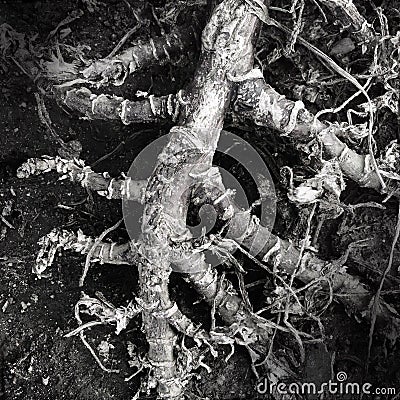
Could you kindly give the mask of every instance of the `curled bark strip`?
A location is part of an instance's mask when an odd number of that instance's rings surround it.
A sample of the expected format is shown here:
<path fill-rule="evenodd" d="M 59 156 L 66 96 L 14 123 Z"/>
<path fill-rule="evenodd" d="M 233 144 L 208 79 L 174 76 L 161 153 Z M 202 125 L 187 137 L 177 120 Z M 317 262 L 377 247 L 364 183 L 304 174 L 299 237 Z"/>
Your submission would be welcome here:
<path fill-rule="evenodd" d="M 161 119 L 169 118 L 175 121 L 178 118 L 180 110 L 180 102 L 176 95 L 172 94 L 160 97 L 150 96 L 144 100 L 132 101 L 119 97 L 102 94 L 98 95 L 94 94 L 87 88 L 67 90 L 62 96 L 62 103 L 72 110 L 77 111 L 90 119 L 115 120 L 120 120 L 123 124 L 128 125 L 132 123 L 147 122 L 155 122 Z"/>
<path fill-rule="evenodd" d="M 89 166 L 85 166 L 84 161 L 76 159 L 69 160 L 58 157 L 43 156 L 42 158 L 32 158 L 28 160 L 17 169 L 17 176 L 20 178 L 26 178 L 32 175 L 37 175 L 51 171 L 55 171 L 61 175 L 61 179 L 69 178 L 73 183 L 78 183 L 83 187 L 96 191 L 99 195 L 104 196 L 108 199 L 123 199 L 142 202 L 143 194 L 147 181 L 134 181 L 124 176 L 118 179 L 111 178 L 107 172 L 102 174 L 94 172 Z"/>
<path fill-rule="evenodd" d="M 195 46 L 197 41 L 198 36 L 195 31 L 202 28 L 195 18 L 195 22 L 193 26 L 189 26 L 181 27 L 164 36 L 155 38 L 151 38 L 145 43 L 139 41 L 134 45 L 113 58 L 107 58 L 95 61 L 88 67 L 82 71 L 82 75 L 87 79 L 91 80 L 101 78 L 104 83 L 110 82 L 117 86 L 122 85 L 128 75 L 155 64 L 158 65 L 171 61 L 171 59 L 186 52 Z"/>
<path fill-rule="evenodd" d="M 361 155 L 348 148 L 337 136 L 340 132 L 340 126 L 327 124 L 316 119 L 313 114 L 304 108 L 296 107 L 297 102 L 288 99 L 276 91 L 262 79 L 246 80 L 240 84 L 234 104 L 234 110 L 240 115 L 253 119 L 256 124 L 262 126 L 268 126 L 299 141 L 307 141 L 316 134 L 328 156 L 337 158 L 343 174 L 356 182 L 361 186 L 368 187 L 383 193 L 381 182 L 369 155 Z"/>

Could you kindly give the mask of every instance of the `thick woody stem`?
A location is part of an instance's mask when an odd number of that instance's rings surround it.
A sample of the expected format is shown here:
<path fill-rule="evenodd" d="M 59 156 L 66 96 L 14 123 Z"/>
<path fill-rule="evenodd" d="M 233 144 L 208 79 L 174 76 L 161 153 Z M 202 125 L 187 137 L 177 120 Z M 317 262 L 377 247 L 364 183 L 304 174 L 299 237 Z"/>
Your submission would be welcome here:
<path fill-rule="evenodd" d="M 158 391 L 160 396 L 172 398 L 180 397 L 183 389 L 179 384 L 182 378 L 178 376 L 173 354 L 175 336 L 166 318 L 154 317 L 170 309 L 172 305 L 168 295 L 168 283 L 170 271 L 171 242 L 181 242 L 189 238 L 185 222 L 186 201 L 184 195 L 194 182 L 207 172 L 213 156 L 229 103 L 232 85 L 227 78 L 226 73 L 245 74 L 252 66 L 252 44 L 258 22 L 256 16 L 248 12 L 248 6 L 233 0 L 224 0 L 214 11 L 208 24 L 203 32 L 201 61 L 190 89 L 192 102 L 188 107 L 187 118 L 180 121 L 180 126 L 172 128 L 169 142 L 159 156 L 159 163 L 149 181 L 146 194 L 142 230 L 143 234 L 141 251 L 142 259 L 139 270 L 142 302 L 149 308 L 143 312 L 143 328 L 149 343 L 149 360 L 158 384 Z"/>
<path fill-rule="evenodd" d="M 181 93 L 157 97 L 151 95 L 143 100 L 131 101 L 121 97 L 103 94 L 98 95 L 85 88 L 70 88 L 70 86 L 60 85 L 55 85 L 53 81 L 44 75 L 37 75 L 38 67 L 34 59 L 29 54 L 17 52 L 16 57 L 19 63 L 29 75 L 36 83 L 39 89 L 47 96 L 53 97 L 60 103 L 90 119 L 114 120 L 118 120 L 127 125 L 133 123 L 143 123 L 156 122 L 163 119 L 167 119 L 177 120 L 180 114 L 184 109 L 181 97 Z M 18 58 L 18 54 L 22 55 Z"/>
<path fill-rule="evenodd" d="M 261 225 L 254 219 L 249 211 L 240 210 L 230 195 L 222 196 L 226 191 L 222 182 L 214 179 L 211 186 L 200 185 L 195 194 L 198 199 L 210 201 L 220 216 L 230 215 L 227 239 L 231 239 L 247 249 L 250 256 L 255 248 L 264 263 L 272 266 L 271 271 L 279 272 L 290 275 L 297 271 L 296 278 L 307 285 L 313 282 L 317 282 L 324 278 L 328 279 L 333 290 L 339 300 L 350 312 L 361 314 L 369 320 L 370 315 L 366 311 L 373 295 L 369 289 L 361 283 L 358 277 L 348 274 L 343 264 L 347 260 L 323 261 L 313 253 L 308 251 L 304 254 L 292 243 L 273 234 L 265 227 Z M 204 298 L 207 303 L 214 306 L 226 323 L 231 324 L 241 321 L 250 328 L 254 328 L 254 317 L 245 309 L 242 301 L 226 281 L 220 288 L 217 273 L 205 261 L 204 254 L 188 248 L 183 251 L 175 253 L 173 261 L 177 271 L 186 274 L 186 278 Z M 392 325 L 394 320 L 389 307 L 384 304 L 377 315 L 382 325 Z M 265 341 L 268 337 L 268 331 L 259 325 L 253 332 Z M 188 274 L 188 265 L 196 273 Z M 214 200 L 223 198 L 216 204 Z M 237 249 L 234 245 L 232 250 Z"/>
<path fill-rule="evenodd" d="M 58 86 L 56 77 L 49 76 L 33 55 L 24 48 L 18 48 L 13 55 L 13 59 L 18 65 L 30 78 L 34 80 L 38 88 L 47 96 L 53 97 L 59 102 L 91 119 L 119 120 L 126 124 L 141 122 L 156 122 L 161 119 L 170 118 L 175 122 L 178 118 L 180 113 L 183 109 L 182 104 L 181 93 L 158 97 L 150 96 L 143 100 L 132 101 L 119 97 L 102 94 L 97 95 L 85 88 L 73 88 L 71 82 L 63 83 Z M 120 55 L 120 61 L 106 59 L 94 62 L 86 71 L 90 78 L 97 74 L 115 73 L 117 68 L 133 68 L 133 64 L 129 64 L 128 54 L 131 54 L 136 73 L 139 69 L 155 63 L 159 64 L 160 60 L 154 56 L 161 47 L 165 58 L 169 47 L 172 54 L 178 53 L 192 44 L 196 36 L 195 31 L 198 27 L 187 28 L 191 33 L 173 33 L 154 41 L 152 40 L 146 45 L 139 44 L 135 50 L 130 49 Z M 84 82 L 93 83 L 88 79 L 78 79 L 72 83 Z M 134 60 L 143 58 L 142 62 L 138 63 Z M 164 42 L 170 44 L 163 47 Z M 155 54 L 152 46 L 156 46 Z M 171 42 L 170 36 L 174 38 Z"/>
<path fill-rule="evenodd" d="M 369 319 L 371 315 L 365 311 L 369 309 L 370 302 L 375 297 L 368 288 L 360 282 L 359 277 L 348 274 L 344 265 L 345 260 L 327 261 L 322 260 L 313 253 L 308 251 L 304 254 L 292 243 L 273 234 L 265 227 L 256 222 L 249 212 L 240 210 L 228 194 L 218 205 L 218 215 L 224 215 L 233 207 L 234 213 L 229 223 L 227 238 L 240 242 L 251 253 L 253 248 L 259 250 L 258 257 L 262 257 L 262 261 L 271 265 L 276 273 L 282 272 L 290 275 L 297 271 L 296 278 L 306 284 L 319 281 L 323 277 L 329 279 L 332 289 L 342 304 L 352 313 L 358 313 Z M 389 306 L 382 302 L 382 306 L 378 311 L 378 318 L 382 325 L 395 325 L 394 318 Z M 215 186 L 202 195 L 210 199 L 218 199 L 225 190 L 223 186 L 217 187 Z"/>
<path fill-rule="evenodd" d="M 190 271 L 186 268 L 189 264 L 196 273 L 187 274 L 187 278 L 210 305 L 214 306 L 227 324 L 242 322 L 249 327 L 254 326 L 254 319 L 244 308 L 241 300 L 226 280 L 219 286 L 218 274 L 205 262 L 203 253 L 194 253 L 191 245 L 174 254 L 173 261 L 177 271 L 185 274 Z M 76 182 L 109 198 L 142 201 L 147 181 L 133 181 L 129 178 L 123 177 L 117 180 L 111 179 L 104 174 L 95 173 L 80 160 L 65 160 L 59 157 L 50 158 L 30 159 L 19 168 L 17 174 L 21 178 L 54 170 Z M 228 195 L 218 203 L 218 215 L 232 215 L 231 208 L 235 211 L 230 222 L 229 238 L 234 239 L 245 236 L 242 244 L 248 249 L 262 247 L 260 256 L 268 255 L 265 260 L 273 262 L 278 257 L 280 261 L 280 267 L 287 273 L 292 273 L 299 257 L 299 251 L 291 243 L 273 235 L 263 226 L 254 224 L 250 214 L 239 210 Z M 57 248 L 70 249 L 85 255 L 95 241 L 79 232 L 75 235 L 67 231 L 53 232 L 41 239 L 42 248 L 35 266 L 35 272 L 44 271 L 52 262 L 56 251 L 47 249 L 48 244 L 53 244 Z M 343 297 L 342 302 L 346 302 L 351 309 L 362 311 L 366 301 L 372 297 L 356 277 L 351 276 L 340 269 L 341 273 L 331 274 L 332 286 L 336 292 L 346 292 L 350 286 L 359 296 Z M 114 245 L 110 243 L 101 243 L 95 251 L 92 260 L 108 263 L 128 263 L 137 256 L 136 250 L 132 249 L 132 258 L 127 257 L 129 249 L 124 245 Z M 333 269 L 334 263 L 324 262 L 313 255 L 307 262 L 307 268 L 302 269 L 297 277 L 306 284 L 320 277 L 322 273 L 332 273 L 324 267 L 330 265 Z M 213 179 L 213 184 L 209 189 L 202 184 L 196 195 L 200 199 L 213 202 L 225 192 L 222 181 Z M 265 329 L 255 333 L 262 336 L 266 334 Z M 267 236 L 268 242 L 264 243 Z"/>
<path fill-rule="evenodd" d="M 301 142 L 306 142 L 316 136 L 323 146 L 324 151 L 329 157 L 337 158 L 343 174 L 363 187 L 373 188 L 381 193 L 383 189 L 380 180 L 369 155 L 361 155 L 352 150 L 337 137 L 341 131 L 340 126 L 330 125 L 320 121 L 306 109 L 301 101 L 292 101 L 277 92 L 261 78 L 252 80 L 246 80 L 239 85 L 237 95 L 233 107 L 237 114 L 246 117 L 253 119 L 256 125 L 272 127 L 283 135 L 288 136 Z"/>

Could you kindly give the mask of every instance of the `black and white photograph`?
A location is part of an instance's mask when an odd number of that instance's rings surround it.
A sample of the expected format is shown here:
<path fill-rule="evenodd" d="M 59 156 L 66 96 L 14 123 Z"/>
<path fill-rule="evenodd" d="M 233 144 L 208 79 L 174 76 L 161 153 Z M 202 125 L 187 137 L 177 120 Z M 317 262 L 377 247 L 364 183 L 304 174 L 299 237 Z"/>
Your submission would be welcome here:
<path fill-rule="evenodd" d="M 0 400 L 400 400 L 400 1 L 395 0 L 1 0 L 0 9 Z"/>

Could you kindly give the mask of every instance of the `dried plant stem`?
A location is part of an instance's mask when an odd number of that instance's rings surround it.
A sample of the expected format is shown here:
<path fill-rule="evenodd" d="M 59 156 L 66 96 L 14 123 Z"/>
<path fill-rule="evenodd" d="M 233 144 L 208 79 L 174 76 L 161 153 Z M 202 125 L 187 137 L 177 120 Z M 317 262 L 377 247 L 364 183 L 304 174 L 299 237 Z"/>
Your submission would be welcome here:
<path fill-rule="evenodd" d="M 91 260 L 96 250 L 96 248 L 98 248 L 105 237 L 105 236 L 119 227 L 123 220 L 121 219 L 115 224 L 111 227 L 107 229 L 97 238 L 87 254 L 85 263 L 82 275 L 79 280 L 79 285 L 81 288 L 84 284 L 84 281 L 88 273 Z"/>

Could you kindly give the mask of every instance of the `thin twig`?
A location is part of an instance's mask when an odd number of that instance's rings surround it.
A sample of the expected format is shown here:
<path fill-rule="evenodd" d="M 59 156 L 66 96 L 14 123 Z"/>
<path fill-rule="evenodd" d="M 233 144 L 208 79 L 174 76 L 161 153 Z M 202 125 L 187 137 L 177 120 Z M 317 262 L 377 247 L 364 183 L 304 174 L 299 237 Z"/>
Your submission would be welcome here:
<path fill-rule="evenodd" d="M 369 121 L 368 140 L 369 152 L 373 166 L 381 185 L 382 190 L 385 190 L 386 186 L 385 182 L 384 182 L 378 167 L 373 150 L 372 140 L 373 136 L 374 115 L 372 102 L 368 94 L 358 80 L 332 60 L 332 59 L 319 49 L 304 39 L 299 36 L 297 39 L 298 42 L 307 48 L 319 57 L 335 70 L 339 74 L 345 78 L 355 86 L 366 97 L 369 110 Z M 261 15 L 263 22 L 268 24 L 274 26 L 288 34 L 292 34 L 291 30 L 287 28 L 272 18 Z"/>
<path fill-rule="evenodd" d="M 141 24 L 139 23 L 136 25 L 128 31 L 118 43 L 115 47 L 106 58 L 107 59 L 109 59 L 115 56 L 117 53 L 131 36 L 138 31 L 141 26 Z"/>
<path fill-rule="evenodd" d="M 83 330 L 82 332 L 81 330 L 80 335 L 81 340 L 85 346 L 90 352 L 95 360 L 102 370 L 108 373 L 117 373 L 117 375 L 120 371 L 116 369 L 109 369 L 104 366 L 99 358 L 93 349 L 87 341 L 84 335 Z"/>
<path fill-rule="evenodd" d="M 122 141 L 113 149 L 108 153 L 104 155 L 95 161 L 91 164 L 91 168 L 95 167 L 95 166 L 104 161 L 115 154 L 116 153 L 120 151 L 127 143 L 129 141 L 135 137 L 139 134 L 144 133 L 148 133 L 152 132 L 152 129 L 145 129 L 134 132 L 133 134 L 132 134 L 127 138 Z"/>
<path fill-rule="evenodd" d="M 89 251 L 86 257 L 85 265 L 83 271 L 82 275 L 79 281 L 79 287 L 81 287 L 84 285 L 84 281 L 88 272 L 91 259 L 92 255 L 93 256 L 94 252 L 98 246 L 102 241 L 106 235 L 117 228 L 122 223 L 123 219 L 120 219 L 116 224 L 111 227 L 107 229 L 98 237 Z"/>
<path fill-rule="evenodd" d="M 58 144 L 68 153 L 66 154 L 71 154 L 71 150 L 65 143 L 61 137 L 57 134 L 52 125 L 52 123 L 43 98 L 37 91 L 34 95 L 37 103 L 39 119 L 43 125 L 47 128 L 47 130 Z"/>
<path fill-rule="evenodd" d="M 397 223 L 394 237 L 392 243 L 388 264 L 384 272 L 383 272 L 379 287 L 374 298 L 372 307 L 371 316 L 371 324 L 369 334 L 369 339 L 367 357 L 365 375 L 368 375 L 369 364 L 371 353 L 372 344 L 378 309 L 380 301 L 380 298 L 384 283 L 387 275 L 391 269 L 393 261 L 394 251 L 398 240 L 400 235 L 400 201 L 398 205 L 398 210 Z"/>
<path fill-rule="evenodd" d="M 64 335 L 64 337 L 68 338 L 76 335 L 81 332 L 94 326 L 103 325 L 104 325 L 104 323 L 100 321 L 88 321 L 90 322 L 81 325 L 77 328 L 70 332 Z"/>
<path fill-rule="evenodd" d="M 144 369 L 144 365 L 141 365 L 139 369 L 134 373 L 129 376 L 129 377 L 124 378 L 124 381 L 127 382 L 128 382 L 136 376 Z"/>
<path fill-rule="evenodd" d="M 300 267 L 304 252 L 308 243 L 311 229 L 311 223 L 318 203 L 314 203 L 307 220 L 307 227 L 304 239 L 300 250 L 299 255 L 297 262 L 290 279 L 289 287 L 292 288 L 294 280 L 300 268 Z M 288 290 L 286 298 L 286 306 L 285 306 L 283 322 L 290 330 L 296 339 L 299 345 L 301 360 L 304 361 L 305 357 L 305 351 L 304 346 L 300 337 L 297 331 L 289 321 L 289 307 L 291 298 L 291 294 Z"/>

